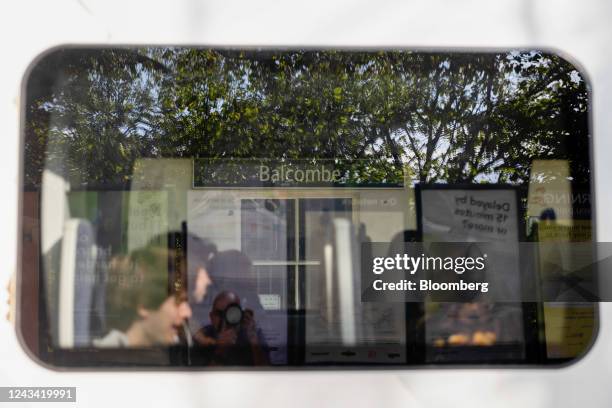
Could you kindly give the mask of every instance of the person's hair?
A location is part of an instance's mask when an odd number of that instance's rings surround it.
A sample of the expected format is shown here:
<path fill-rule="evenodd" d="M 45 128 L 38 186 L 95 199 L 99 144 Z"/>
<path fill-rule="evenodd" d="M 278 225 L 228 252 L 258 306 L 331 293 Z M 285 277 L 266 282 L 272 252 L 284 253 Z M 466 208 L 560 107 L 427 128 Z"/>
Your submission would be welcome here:
<path fill-rule="evenodd" d="M 204 266 L 210 274 L 210 263 L 211 261 L 217 253 L 217 248 L 215 244 L 208 239 L 199 237 L 192 234 L 187 234 L 188 249 L 188 253 L 190 260 L 194 260 L 193 265 L 189 265 L 191 269 L 195 266 Z M 193 274 L 193 271 L 189 272 Z"/>
<path fill-rule="evenodd" d="M 241 301 L 239 295 L 231 291 L 227 290 L 223 290 L 214 297 L 212 304 L 215 310 L 218 305 L 218 303 L 222 300 L 226 298 L 235 298 L 238 305 Z"/>
<path fill-rule="evenodd" d="M 247 255 L 238 250 L 225 250 L 217 253 L 210 261 L 210 274 L 214 283 L 214 289 L 211 294 L 214 299 L 221 291 L 230 291 L 239 296 L 243 307 L 247 307 L 253 310 L 261 317 L 264 309 L 260 302 L 257 290 L 257 281 L 251 260 Z"/>
<path fill-rule="evenodd" d="M 254 278 L 252 267 L 252 263 L 248 256 L 238 250 L 226 250 L 216 253 L 211 259 L 209 263 L 209 272 L 213 280 L 216 280 L 222 283 L 226 283 L 230 282 L 234 283 L 239 282 L 247 282 Z"/>
<path fill-rule="evenodd" d="M 217 252 L 217 248 L 215 244 L 208 239 L 199 237 L 190 233 L 184 233 L 180 231 L 168 231 L 168 232 L 155 235 L 148 242 L 147 247 L 166 248 L 175 248 L 177 244 L 181 245 L 183 249 L 187 249 L 187 256 L 183 254 L 188 260 L 190 269 L 189 274 L 193 275 L 195 271 L 193 268 L 203 266 L 208 270 L 210 265 L 210 261 Z"/>
<path fill-rule="evenodd" d="M 127 330 L 134 321 L 138 319 L 138 308 L 140 307 L 151 310 L 156 310 L 170 296 L 168 267 L 169 263 L 169 250 L 159 247 L 149 246 L 133 251 L 130 255 L 116 258 L 112 260 L 108 270 L 106 285 L 106 311 L 105 316 L 107 330 L 114 329 L 123 331 Z"/>

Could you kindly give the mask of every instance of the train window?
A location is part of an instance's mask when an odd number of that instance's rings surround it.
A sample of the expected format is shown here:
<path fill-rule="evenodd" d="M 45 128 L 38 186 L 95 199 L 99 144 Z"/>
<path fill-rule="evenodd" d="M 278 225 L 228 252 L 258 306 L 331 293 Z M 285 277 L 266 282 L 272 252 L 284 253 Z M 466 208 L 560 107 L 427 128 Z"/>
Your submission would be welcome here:
<path fill-rule="evenodd" d="M 63 47 L 47 52 L 32 65 L 24 83 L 23 107 L 22 232 L 18 324 L 23 346 L 38 360 L 55 367 L 177 367 L 201 369 L 235 367 L 388 367 L 479 365 L 560 365 L 586 354 L 597 333 L 597 302 L 591 274 L 594 252 L 588 82 L 576 67 L 554 53 L 532 50 L 512 50 L 495 52 L 383 50 L 295 50 L 162 47 L 87 48 Z"/>

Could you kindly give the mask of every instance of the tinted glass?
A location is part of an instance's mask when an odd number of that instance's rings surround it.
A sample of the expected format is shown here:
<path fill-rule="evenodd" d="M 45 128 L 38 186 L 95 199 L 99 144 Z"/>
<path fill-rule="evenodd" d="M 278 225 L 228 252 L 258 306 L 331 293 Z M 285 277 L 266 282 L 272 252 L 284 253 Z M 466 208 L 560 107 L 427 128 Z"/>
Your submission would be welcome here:
<path fill-rule="evenodd" d="M 20 329 L 26 346 L 41 360 L 56 366 L 301 367 L 374 366 L 395 367 L 436 364 L 557 364 L 579 358 L 590 346 L 597 328 L 596 303 L 576 297 L 576 270 L 590 262 L 593 238 L 588 84 L 576 67 L 556 55 L 535 50 L 478 53 L 468 52 L 292 50 L 145 48 L 57 49 L 44 55 L 32 67 L 25 83 L 23 139 L 22 250 Z M 496 263 L 473 273 L 458 271 L 457 285 L 489 283 L 496 298 L 479 298 L 482 286 L 453 300 L 430 297 L 368 298 L 371 273 L 362 261 L 374 253 L 389 258 L 416 250 L 417 256 L 459 256 L 478 261 L 495 253 Z"/>

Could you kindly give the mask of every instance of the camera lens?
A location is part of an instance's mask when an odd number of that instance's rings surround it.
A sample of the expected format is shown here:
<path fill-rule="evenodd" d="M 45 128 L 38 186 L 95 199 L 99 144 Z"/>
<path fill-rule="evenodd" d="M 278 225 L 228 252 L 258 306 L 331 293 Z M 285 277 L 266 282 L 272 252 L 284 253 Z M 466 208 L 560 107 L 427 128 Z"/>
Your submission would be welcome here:
<path fill-rule="evenodd" d="M 240 323 L 242 319 L 243 316 L 243 312 L 240 306 L 236 304 L 233 304 L 228 306 L 225 311 L 225 319 L 227 324 L 230 325 L 236 325 Z"/>

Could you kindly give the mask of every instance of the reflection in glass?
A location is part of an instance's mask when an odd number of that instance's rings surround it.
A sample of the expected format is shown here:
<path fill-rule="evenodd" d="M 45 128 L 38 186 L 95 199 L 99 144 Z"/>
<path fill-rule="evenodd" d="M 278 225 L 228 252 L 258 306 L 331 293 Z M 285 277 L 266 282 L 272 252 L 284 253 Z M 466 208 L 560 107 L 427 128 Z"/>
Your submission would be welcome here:
<path fill-rule="evenodd" d="M 23 191 L 23 289 L 39 306 L 21 310 L 26 344 L 44 360 L 56 365 L 202 366 L 207 361 L 194 340 L 202 328 L 210 326 L 215 297 L 231 291 L 244 309 L 252 310 L 272 365 L 512 363 L 553 363 L 570 360 L 586 350 L 596 328 L 595 305 L 569 303 L 569 273 L 592 255 L 589 251 L 569 254 L 565 243 L 592 241 L 588 107 L 588 85 L 579 70 L 559 56 L 535 50 L 488 53 L 452 52 L 297 50 L 234 50 L 172 47 L 65 49 L 49 52 L 33 67 L 26 83 Z M 468 191 L 475 185 L 485 194 L 498 195 L 501 188 L 515 193 L 512 237 L 499 242 L 508 251 L 523 240 L 557 245 L 540 251 L 541 273 L 556 278 L 556 284 L 542 287 L 557 303 L 499 305 L 474 302 L 459 304 L 361 302 L 360 260 L 363 243 L 464 241 L 468 237 L 443 228 L 466 218 L 440 197 L 428 200 L 414 193 L 442 186 Z M 139 328 L 137 341 L 130 339 L 130 328 Z M 129 316 L 129 322 L 116 323 L 116 316 Z M 114 310 L 129 301 L 129 312 Z M 510 289 L 521 290 L 518 275 Z"/>

